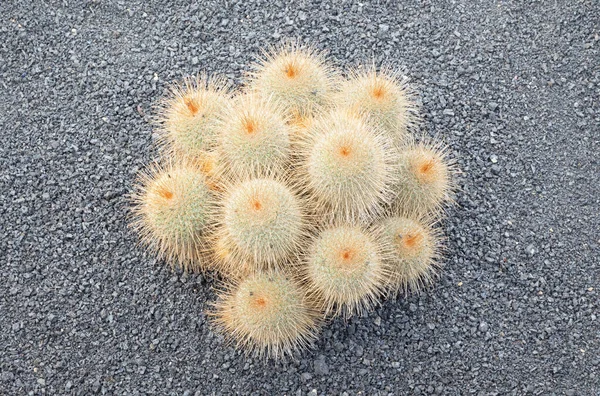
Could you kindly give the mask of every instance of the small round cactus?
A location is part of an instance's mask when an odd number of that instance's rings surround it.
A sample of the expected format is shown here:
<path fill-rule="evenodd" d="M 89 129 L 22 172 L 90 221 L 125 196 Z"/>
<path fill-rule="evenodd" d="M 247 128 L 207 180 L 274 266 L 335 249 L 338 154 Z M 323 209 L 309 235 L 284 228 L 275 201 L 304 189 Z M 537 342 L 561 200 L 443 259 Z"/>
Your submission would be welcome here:
<path fill-rule="evenodd" d="M 289 166 L 290 154 L 290 127 L 283 116 L 283 111 L 269 99 L 263 99 L 255 95 L 241 95 L 235 99 L 234 104 L 224 119 L 220 128 L 219 149 L 221 156 L 222 168 L 230 180 L 241 180 L 253 177 L 282 176 Z"/>
<path fill-rule="evenodd" d="M 306 222 L 304 210 L 300 200 L 291 189 L 281 182 L 271 179 L 252 179 L 231 187 L 223 199 L 223 206 L 221 216 L 221 225 L 217 234 L 226 245 L 228 251 L 232 253 L 232 259 L 222 264 L 229 265 L 241 265 L 243 270 L 249 266 L 255 270 L 282 266 L 286 264 L 286 260 L 297 254 L 304 241 L 306 232 Z M 223 268 L 223 272 L 235 274 L 241 268 Z"/>
<path fill-rule="evenodd" d="M 417 291 L 431 282 L 432 277 L 439 265 L 437 261 L 439 255 L 440 241 L 439 233 L 430 222 L 401 216 L 395 216 L 381 219 L 374 227 L 378 240 L 386 251 L 385 262 L 391 274 L 386 281 L 389 290 L 392 295 L 396 295 L 400 292 Z"/>
<path fill-rule="evenodd" d="M 215 198 L 208 185 L 206 177 L 198 167 L 185 162 L 185 164 L 170 164 L 163 167 L 155 165 L 141 175 L 138 191 L 134 196 L 135 207 L 133 213 L 135 219 L 132 225 L 139 233 L 143 243 L 158 252 L 160 256 L 164 257 L 173 265 L 179 265 L 185 270 L 205 270 L 208 262 L 204 259 L 205 243 L 205 237 L 211 226 L 217 209 Z"/>
<path fill-rule="evenodd" d="M 387 145 L 382 135 L 359 116 L 347 111 L 337 110 L 316 121 L 309 131 L 310 137 L 305 141 L 301 157 L 301 165 L 303 172 L 300 179 L 317 209 L 326 216 L 350 221 L 370 219 L 381 211 L 383 205 L 392 198 L 392 186 L 395 175 L 394 148 Z"/>
<path fill-rule="evenodd" d="M 178 159 L 201 159 L 205 153 L 214 149 L 217 142 L 219 120 L 222 112 L 229 107 L 230 97 L 227 85 L 223 79 L 216 78 L 209 81 L 206 77 L 199 76 L 185 79 L 183 84 L 174 85 L 171 90 L 171 94 L 161 102 L 158 120 L 159 126 L 159 145 L 167 152 L 170 157 Z"/>
<path fill-rule="evenodd" d="M 445 151 L 441 146 L 424 143 L 414 143 L 409 145 L 400 152 L 399 160 L 400 168 L 398 174 L 398 179 L 395 186 L 397 196 L 395 204 L 396 211 L 411 214 L 415 216 L 420 216 L 439 213 L 446 202 L 451 201 L 451 194 L 453 190 L 451 175 L 454 171 L 453 164 L 447 160 Z"/>
<path fill-rule="evenodd" d="M 406 83 L 406 79 L 396 73 L 385 70 L 377 72 L 374 68 L 368 68 L 363 71 L 355 71 L 348 80 L 341 84 L 339 92 L 336 96 L 336 104 L 368 116 L 370 120 L 380 126 L 395 143 L 400 144 L 408 137 L 409 129 L 417 120 L 416 106 L 411 92 Z"/>
<path fill-rule="evenodd" d="M 311 49 L 302 48 L 295 44 L 287 44 L 278 49 L 265 53 L 264 57 L 255 67 L 255 71 L 251 74 L 250 89 L 265 98 L 271 97 L 277 103 L 289 110 L 311 112 L 327 104 L 335 86 L 335 73 L 325 61 L 321 54 Z"/>
<path fill-rule="evenodd" d="M 223 330 L 228 338 L 247 351 L 257 355 L 276 358 L 292 354 L 309 346 L 316 337 L 319 325 L 318 320 L 318 313 L 306 295 L 302 287 L 283 272 L 269 271 L 253 274 L 231 286 L 219 296 L 219 299 L 215 305 L 213 315 L 217 326 Z"/>
<path fill-rule="evenodd" d="M 346 224 L 336 226 L 323 230 L 313 242 L 307 253 L 304 265 L 304 279 L 307 285 L 310 296 L 314 298 L 326 315 L 336 315 L 341 314 L 347 317 L 371 308 L 375 305 L 384 288 L 387 273 L 383 260 L 383 252 L 370 234 L 360 227 Z"/>

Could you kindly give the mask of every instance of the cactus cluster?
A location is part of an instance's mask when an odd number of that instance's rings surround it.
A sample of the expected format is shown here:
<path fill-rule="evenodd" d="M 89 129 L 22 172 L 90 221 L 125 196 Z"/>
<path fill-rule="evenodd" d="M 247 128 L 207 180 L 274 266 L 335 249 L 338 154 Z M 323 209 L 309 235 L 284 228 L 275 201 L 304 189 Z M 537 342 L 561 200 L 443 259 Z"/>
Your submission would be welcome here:
<path fill-rule="evenodd" d="M 383 298 L 417 291 L 429 283 L 439 267 L 441 233 L 436 226 L 452 196 L 454 167 L 443 145 L 415 135 L 419 119 L 415 96 L 400 72 L 372 67 L 361 68 L 346 74 L 337 71 L 321 53 L 292 43 L 268 51 L 256 62 L 243 87 L 236 92 L 222 78 L 192 77 L 177 85 L 161 100 L 157 117 L 160 159 L 141 173 L 133 198 L 133 224 L 142 242 L 172 265 L 187 271 L 217 273 L 223 287 L 209 314 L 217 328 L 243 349 L 274 358 L 290 354 L 311 344 L 325 320 L 340 315 L 345 318 L 373 309 Z"/>

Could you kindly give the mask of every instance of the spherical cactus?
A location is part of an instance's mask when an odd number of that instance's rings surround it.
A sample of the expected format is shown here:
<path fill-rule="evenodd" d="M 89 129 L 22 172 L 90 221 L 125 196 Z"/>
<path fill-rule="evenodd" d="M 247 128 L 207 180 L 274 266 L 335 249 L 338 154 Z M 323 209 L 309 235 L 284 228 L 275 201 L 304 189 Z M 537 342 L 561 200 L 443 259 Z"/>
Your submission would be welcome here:
<path fill-rule="evenodd" d="M 439 255 L 440 243 L 439 233 L 429 222 L 400 216 L 381 219 L 373 228 L 378 240 L 386 251 L 385 260 L 391 274 L 386 280 L 390 294 L 395 295 L 399 292 L 417 291 L 430 282 L 435 271 L 439 265 L 437 260 Z"/>
<path fill-rule="evenodd" d="M 304 276 L 311 298 L 315 298 L 319 307 L 327 314 L 342 314 L 347 317 L 371 308 L 377 301 L 378 297 L 383 291 L 387 274 L 383 259 L 383 252 L 370 234 L 358 226 L 348 225 L 340 225 L 323 230 L 313 242 L 307 253 L 303 266 Z"/>
<path fill-rule="evenodd" d="M 321 54 L 313 50 L 301 48 L 295 44 L 289 44 L 265 54 L 264 58 L 255 66 L 255 70 L 250 77 L 250 88 L 263 97 L 271 97 L 278 103 L 289 110 L 308 111 L 316 110 L 328 102 L 333 91 L 336 79 L 334 72 L 324 60 Z"/>
<path fill-rule="evenodd" d="M 215 148 L 217 142 L 219 119 L 222 111 L 228 108 L 230 97 L 227 85 L 223 79 L 216 78 L 209 81 L 206 77 L 200 76 L 195 78 L 186 78 L 182 84 L 174 86 L 170 95 L 161 101 L 158 120 L 159 126 L 159 144 L 171 157 L 179 159 L 194 159 L 201 158 L 206 152 Z"/>
<path fill-rule="evenodd" d="M 408 137 L 409 129 L 417 121 L 417 114 L 414 96 L 406 84 L 406 79 L 396 73 L 385 71 L 377 72 L 373 67 L 363 71 L 355 71 L 348 80 L 341 84 L 341 88 L 336 96 L 336 104 L 353 110 L 361 114 L 368 115 L 370 120 L 380 126 L 394 142 L 400 144 Z"/>
<path fill-rule="evenodd" d="M 353 113 L 337 110 L 316 121 L 309 131 L 309 138 L 304 142 L 301 158 L 301 179 L 310 197 L 321 214 L 343 220 L 369 219 L 380 212 L 384 204 L 392 198 L 392 187 L 396 168 L 395 149 L 387 144 L 383 136 L 360 117 Z"/>
<path fill-rule="evenodd" d="M 441 146 L 421 143 L 407 145 L 400 153 L 398 178 L 395 188 L 397 196 L 395 204 L 395 210 L 417 216 L 439 213 L 443 207 L 444 203 L 451 201 L 451 194 L 454 189 L 451 176 L 454 171 L 453 163 L 448 160 L 445 151 Z"/>
<path fill-rule="evenodd" d="M 278 267 L 286 265 L 287 261 L 297 254 L 305 239 L 306 229 L 306 221 L 304 209 L 298 196 L 288 187 L 284 183 L 271 179 L 252 179 L 230 187 L 224 197 L 219 230 L 216 234 L 225 244 L 227 251 L 231 252 L 232 258 L 221 264 L 226 266 L 239 265 L 243 268 L 222 268 L 222 272 L 234 274 L 249 267 L 254 270 Z"/>
<path fill-rule="evenodd" d="M 217 209 L 214 196 L 209 187 L 205 176 L 199 168 L 189 163 L 184 164 L 172 164 L 162 167 L 155 165 L 141 175 L 141 179 L 138 191 L 133 197 L 135 204 L 133 226 L 140 234 L 142 243 L 156 251 L 173 265 L 178 264 L 185 270 L 206 270 L 207 262 L 204 257 L 205 247 L 205 236 L 210 229 Z"/>
<path fill-rule="evenodd" d="M 229 287 L 220 297 L 215 306 L 213 314 L 216 325 L 224 331 L 228 338 L 248 352 L 253 352 L 258 355 L 276 358 L 286 355 L 292 355 L 295 351 L 303 349 L 310 345 L 315 338 L 318 328 L 318 313 L 308 299 L 302 287 L 282 272 L 269 271 L 264 273 L 255 273 Z"/>
<path fill-rule="evenodd" d="M 245 179 L 251 177 L 281 176 L 289 166 L 290 154 L 290 127 L 286 122 L 282 109 L 269 99 L 263 99 L 255 95 L 243 95 L 236 98 L 233 106 L 224 118 L 220 129 L 219 150 L 221 154 L 222 168 L 229 178 L 235 180 Z"/>

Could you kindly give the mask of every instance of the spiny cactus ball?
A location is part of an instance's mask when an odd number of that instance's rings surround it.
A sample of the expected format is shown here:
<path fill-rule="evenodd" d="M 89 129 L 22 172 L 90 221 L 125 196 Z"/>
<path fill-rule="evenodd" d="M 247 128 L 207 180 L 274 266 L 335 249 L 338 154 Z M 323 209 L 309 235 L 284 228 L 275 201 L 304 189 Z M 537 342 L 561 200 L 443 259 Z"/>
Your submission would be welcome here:
<path fill-rule="evenodd" d="M 217 78 L 209 80 L 204 76 L 186 78 L 183 83 L 172 86 L 170 95 L 161 101 L 158 119 L 160 139 L 159 143 L 167 153 L 169 157 L 181 159 L 195 159 L 200 158 L 215 148 L 217 141 L 219 122 L 222 111 L 227 108 L 230 101 L 227 85 L 223 79 Z"/>
<path fill-rule="evenodd" d="M 357 226 L 344 225 L 333 227 L 323 230 L 308 249 L 304 265 L 304 280 L 309 290 L 310 295 L 314 296 L 322 310 L 326 314 L 342 314 L 347 317 L 373 307 L 384 288 L 387 275 L 380 246 L 368 233 Z"/>
<path fill-rule="evenodd" d="M 263 99 L 255 95 L 241 95 L 235 99 L 234 105 L 224 117 L 220 127 L 219 144 L 219 151 L 222 161 L 222 170 L 230 180 L 246 179 L 251 177 L 282 176 L 289 166 L 290 152 L 290 133 L 291 127 L 287 124 L 282 110 L 269 99 Z"/>
<path fill-rule="evenodd" d="M 318 322 L 318 312 L 309 301 L 303 288 L 283 272 L 269 271 L 262 273 L 256 273 L 237 283 L 232 284 L 227 290 L 220 295 L 214 309 L 215 323 L 226 332 L 227 337 L 249 352 L 276 358 L 291 354 L 295 351 L 307 347 L 316 337 Z"/>
<path fill-rule="evenodd" d="M 413 136 L 419 119 L 414 94 L 402 73 L 389 69 L 359 68 L 343 77 L 317 50 L 289 43 L 263 53 L 240 90 L 234 92 L 223 78 L 191 77 L 174 86 L 158 108 L 160 163 L 142 171 L 138 190 L 133 196 L 133 225 L 143 241 L 169 263 L 186 271 L 212 272 L 225 286 L 212 313 L 213 322 L 239 347 L 262 356 L 278 358 L 306 348 L 316 336 L 321 320 L 338 316 L 346 318 L 372 310 L 385 297 L 419 290 L 429 283 L 439 267 L 441 233 L 435 226 L 453 195 L 455 167 L 442 144 Z"/>
<path fill-rule="evenodd" d="M 271 98 L 277 103 L 290 111 L 313 112 L 328 104 L 335 87 L 336 75 L 334 71 L 324 59 L 323 54 L 308 48 L 302 48 L 292 42 L 277 49 L 266 52 L 263 59 L 255 66 L 255 70 L 251 75 L 250 88 L 259 95 L 266 98 Z"/>
<path fill-rule="evenodd" d="M 410 213 L 417 216 L 421 216 L 439 212 L 443 209 L 443 205 L 451 200 L 451 194 L 453 187 L 451 175 L 454 171 L 454 165 L 447 160 L 445 150 L 440 146 L 421 142 L 409 144 L 401 151 L 398 159 L 400 166 L 397 183 L 395 185 L 397 196 L 395 206 L 397 212 Z"/>
<path fill-rule="evenodd" d="M 303 208 L 300 200 L 291 189 L 281 182 L 271 179 L 252 179 L 230 187 L 223 200 L 223 204 L 219 234 L 227 247 L 236 259 L 228 264 L 237 262 L 243 268 L 249 265 L 258 270 L 283 265 L 297 253 L 304 240 L 307 226 Z M 233 272 L 237 272 L 235 268 L 230 268 Z"/>
<path fill-rule="evenodd" d="M 216 210 L 216 203 L 215 198 L 208 185 L 206 177 L 198 167 L 190 164 L 170 164 L 164 167 L 156 165 L 152 166 L 145 172 L 140 175 L 139 191 L 134 195 L 135 206 L 133 226 L 140 232 L 142 242 L 173 263 L 190 270 L 204 270 L 206 265 L 203 255 L 205 248 L 204 236 L 213 221 Z"/>
<path fill-rule="evenodd" d="M 439 265 L 436 260 L 438 258 L 440 242 L 438 232 L 430 223 L 420 219 L 416 219 L 400 216 L 394 216 L 380 220 L 375 227 L 377 236 L 386 250 L 385 259 L 390 275 L 386 281 L 388 288 L 393 296 L 401 292 L 418 291 L 431 282 L 432 277 Z"/>
<path fill-rule="evenodd" d="M 338 104 L 368 116 L 371 121 L 380 126 L 395 143 L 401 144 L 409 135 L 409 130 L 416 121 L 416 106 L 412 97 L 413 95 L 404 79 L 396 73 L 388 71 L 377 71 L 371 68 L 361 71 L 355 71 L 348 80 L 341 84 L 340 90 L 336 96 Z"/>
<path fill-rule="evenodd" d="M 304 174 L 301 180 L 304 183 L 310 197 L 316 203 L 318 211 L 329 217 L 348 220 L 369 219 L 379 212 L 390 198 L 392 182 L 395 176 L 396 159 L 392 147 L 387 145 L 384 137 L 373 128 L 359 115 L 343 109 L 334 111 L 315 122 L 309 130 L 310 136 L 305 142 L 300 165 Z"/>

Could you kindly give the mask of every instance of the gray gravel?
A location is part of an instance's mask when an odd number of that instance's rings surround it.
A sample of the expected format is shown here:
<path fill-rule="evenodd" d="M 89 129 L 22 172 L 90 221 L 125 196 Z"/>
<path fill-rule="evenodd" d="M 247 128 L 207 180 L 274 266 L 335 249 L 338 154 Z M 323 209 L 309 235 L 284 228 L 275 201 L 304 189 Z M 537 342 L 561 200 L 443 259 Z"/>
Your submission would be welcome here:
<path fill-rule="evenodd" d="M 2 0 L 0 12 L 0 394 L 286 394 L 290 395 L 357 394 L 535 394 L 600 395 L 600 6 L 596 0 L 513 1 L 409 1 L 335 5 L 318 1 L 199 1 L 190 6 L 187 1 L 62 0 Z M 202 69 L 225 74 L 235 83 L 260 48 L 286 37 L 300 37 L 330 51 L 333 61 L 342 68 L 371 58 L 405 68 L 421 94 L 427 132 L 449 143 L 462 171 L 458 204 L 445 224 L 448 246 L 445 268 L 435 286 L 421 295 L 388 302 L 370 315 L 327 325 L 315 349 L 285 363 L 250 360 L 222 342 L 201 313 L 214 296 L 210 280 L 171 272 L 135 246 L 136 238 L 126 226 L 127 197 L 135 172 L 152 158 L 152 129 L 148 122 L 153 104 L 169 82 Z"/>

